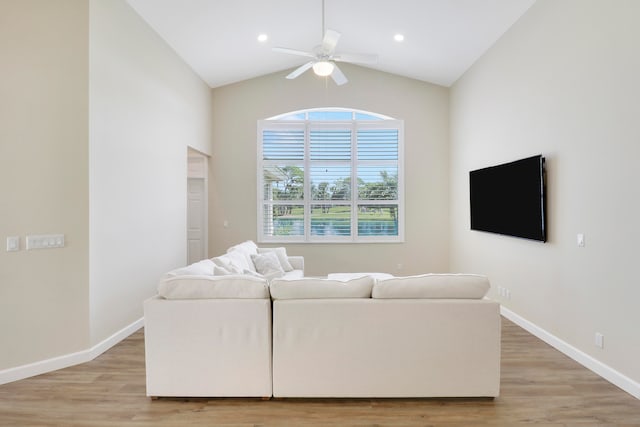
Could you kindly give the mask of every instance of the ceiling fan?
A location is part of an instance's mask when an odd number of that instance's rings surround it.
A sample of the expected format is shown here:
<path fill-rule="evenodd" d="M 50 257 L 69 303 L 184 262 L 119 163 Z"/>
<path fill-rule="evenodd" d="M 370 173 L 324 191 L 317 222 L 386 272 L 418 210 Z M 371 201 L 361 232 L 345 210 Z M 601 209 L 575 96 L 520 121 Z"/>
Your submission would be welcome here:
<path fill-rule="evenodd" d="M 312 58 L 311 60 L 302 65 L 285 77 L 288 79 L 294 79 L 302 74 L 309 69 L 312 68 L 315 74 L 319 76 L 331 76 L 334 81 L 337 85 L 343 85 L 349 81 L 336 64 L 336 62 L 342 62 L 362 64 L 372 64 L 377 62 L 377 55 L 373 54 L 339 53 L 335 52 L 336 46 L 341 34 L 336 31 L 328 29 L 325 32 L 325 7 L 324 0 L 322 0 L 322 25 L 323 39 L 321 44 L 317 46 L 311 51 L 304 51 L 281 47 L 273 47 L 272 51 Z"/>

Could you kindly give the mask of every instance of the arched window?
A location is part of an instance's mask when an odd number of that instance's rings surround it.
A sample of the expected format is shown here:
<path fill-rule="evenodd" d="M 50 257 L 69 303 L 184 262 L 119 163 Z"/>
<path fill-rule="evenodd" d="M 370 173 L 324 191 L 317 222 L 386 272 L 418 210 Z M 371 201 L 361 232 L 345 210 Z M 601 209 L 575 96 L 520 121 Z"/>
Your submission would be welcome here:
<path fill-rule="evenodd" d="M 404 227 L 403 181 L 403 122 L 380 114 L 341 108 L 325 108 L 290 112 L 258 122 L 258 241 L 263 242 L 403 242 Z"/>

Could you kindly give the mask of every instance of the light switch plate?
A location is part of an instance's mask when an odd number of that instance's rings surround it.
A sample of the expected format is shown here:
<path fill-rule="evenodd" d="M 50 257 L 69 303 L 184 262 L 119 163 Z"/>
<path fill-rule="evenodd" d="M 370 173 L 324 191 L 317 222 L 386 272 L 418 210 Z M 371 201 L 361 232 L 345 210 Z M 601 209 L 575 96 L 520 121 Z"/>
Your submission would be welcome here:
<path fill-rule="evenodd" d="M 65 240 L 63 234 L 52 234 L 48 235 L 31 235 L 26 237 L 26 250 L 40 249 L 60 248 L 65 246 Z"/>

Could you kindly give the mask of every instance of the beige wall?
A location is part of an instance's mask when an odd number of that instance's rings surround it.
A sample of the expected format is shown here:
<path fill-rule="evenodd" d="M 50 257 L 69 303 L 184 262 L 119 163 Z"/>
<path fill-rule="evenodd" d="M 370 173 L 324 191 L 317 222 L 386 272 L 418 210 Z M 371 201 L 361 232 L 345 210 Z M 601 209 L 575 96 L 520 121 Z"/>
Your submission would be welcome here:
<path fill-rule="evenodd" d="M 287 246 L 290 254 L 305 255 L 307 274 L 324 274 L 334 271 L 380 271 L 410 273 L 425 271 L 447 271 L 448 264 L 448 89 L 430 84 L 358 67 L 340 64 L 350 81 L 339 88 L 331 81 L 326 83 L 309 72 L 292 81 L 284 78 L 286 73 L 278 73 L 219 88 L 213 90 L 214 131 L 213 154 L 210 171 L 210 202 L 209 251 L 211 256 L 221 253 L 229 246 L 244 240 L 257 238 L 256 195 L 257 121 L 285 112 L 316 107 L 347 107 L 380 113 L 405 121 L 405 154 L 406 238 L 404 244 L 292 244 Z M 397 264 L 403 264 L 402 270 L 397 270 Z M 222 227 L 226 219 L 229 227 Z"/>
<path fill-rule="evenodd" d="M 90 176 L 91 202 L 90 206 L 91 232 L 90 265 L 91 291 L 91 342 L 95 344 L 142 317 L 142 301 L 155 294 L 158 280 L 166 271 L 186 264 L 187 146 L 192 147 L 204 153 L 211 153 L 211 100 L 209 87 L 186 66 L 177 56 L 123 0 L 90 0 Z"/>
<path fill-rule="evenodd" d="M 0 370 L 33 373 L 27 365 L 38 362 L 45 370 L 50 360 L 61 355 L 70 364 L 82 360 L 73 354 L 91 355 L 90 349 L 142 318 L 142 300 L 154 294 L 158 279 L 164 272 L 186 263 L 186 202 L 188 145 L 204 153 L 211 153 L 211 91 L 153 31 L 137 16 L 124 0 L 1 0 L 0 5 L 0 208 Z M 67 245 L 60 249 L 24 251 L 26 234 L 64 233 Z M 6 236 L 21 236 L 21 251 L 5 252 Z M 12 372 L 0 380 L 22 376 Z"/>
<path fill-rule="evenodd" d="M 451 254 L 452 269 L 488 273 L 493 285 L 490 297 L 498 299 L 497 287 L 510 288 L 511 300 L 502 301 L 507 308 L 634 381 L 640 382 L 640 312 L 637 308 L 640 292 L 637 276 L 640 206 L 640 192 L 638 184 L 638 160 L 640 156 L 640 102 L 640 44 L 640 1 L 538 0 L 527 13 L 452 89 L 451 104 Z M 545 244 L 469 230 L 468 170 L 541 153 L 547 157 L 549 242 Z M 604 350 L 594 347 L 594 332 L 604 333 Z M 576 244 L 576 233 L 585 233 L 586 246 L 580 249 Z"/>
<path fill-rule="evenodd" d="M 77 351 L 87 347 L 89 334 L 88 315 L 88 241 L 89 237 L 88 210 L 88 3 L 82 0 L 1 0 L 0 5 L 0 344 L 0 370 Z M 66 247 L 57 249 L 25 251 L 25 235 L 60 233 L 65 235 Z M 20 252 L 6 252 L 6 236 L 21 236 Z"/>

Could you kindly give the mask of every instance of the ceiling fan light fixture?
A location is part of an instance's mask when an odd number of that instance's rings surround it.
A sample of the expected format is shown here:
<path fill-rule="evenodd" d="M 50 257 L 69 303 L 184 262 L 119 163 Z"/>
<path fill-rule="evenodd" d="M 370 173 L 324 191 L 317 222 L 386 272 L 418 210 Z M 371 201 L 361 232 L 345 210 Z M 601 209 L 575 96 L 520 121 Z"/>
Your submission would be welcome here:
<path fill-rule="evenodd" d="M 330 61 L 322 60 L 323 61 L 318 61 L 313 64 L 313 70 L 315 74 L 319 76 L 324 77 L 331 75 L 335 67 L 334 63 Z"/>

